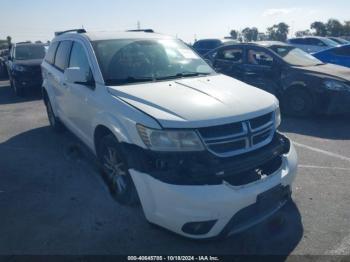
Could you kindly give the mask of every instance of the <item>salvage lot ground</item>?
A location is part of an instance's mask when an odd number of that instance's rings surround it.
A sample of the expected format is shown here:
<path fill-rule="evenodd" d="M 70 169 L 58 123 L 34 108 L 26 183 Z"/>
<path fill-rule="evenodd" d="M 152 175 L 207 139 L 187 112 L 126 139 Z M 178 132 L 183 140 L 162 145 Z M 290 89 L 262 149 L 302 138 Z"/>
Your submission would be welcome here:
<path fill-rule="evenodd" d="M 114 202 L 97 172 L 93 158 L 75 137 L 68 132 L 56 134 L 49 129 L 44 105 L 38 96 L 16 99 L 5 81 L 0 83 L 0 254 L 195 254 L 339 254 L 350 254 L 350 124 L 349 117 L 319 117 L 312 119 L 302 119 L 284 118 L 281 129 L 295 141 L 300 161 L 299 174 L 293 188 L 293 201 L 271 219 L 243 233 L 222 241 L 199 242 L 188 240 L 165 231 L 150 226 L 144 218 L 141 209 L 122 207 Z M 285 221 L 281 226 L 276 223 L 280 217 Z"/>

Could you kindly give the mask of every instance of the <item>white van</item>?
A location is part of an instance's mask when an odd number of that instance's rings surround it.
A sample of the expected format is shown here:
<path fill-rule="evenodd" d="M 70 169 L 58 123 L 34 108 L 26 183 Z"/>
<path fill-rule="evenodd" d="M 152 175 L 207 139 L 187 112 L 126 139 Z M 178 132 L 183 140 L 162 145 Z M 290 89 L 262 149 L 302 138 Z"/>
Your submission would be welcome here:
<path fill-rule="evenodd" d="M 195 238 L 210 238 L 229 235 L 243 230 L 263 220 L 275 212 L 289 200 L 291 195 L 291 185 L 296 175 L 297 165 L 297 155 L 289 139 L 277 131 L 280 121 L 279 103 L 273 95 L 231 78 L 217 73 L 201 58 L 184 43 L 174 38 L 150 32 L 88 33 L 84 29 L 58 33 L 52 42 L 42 65 L 43 79 L 43 96 L 51 126 L 58 131 L 64 125 L 85 143 L 98 158 L 105 178 L 115 199 L 120 203 L 132 205 L 140 202 L 147 220 L 184 236 Z"/>

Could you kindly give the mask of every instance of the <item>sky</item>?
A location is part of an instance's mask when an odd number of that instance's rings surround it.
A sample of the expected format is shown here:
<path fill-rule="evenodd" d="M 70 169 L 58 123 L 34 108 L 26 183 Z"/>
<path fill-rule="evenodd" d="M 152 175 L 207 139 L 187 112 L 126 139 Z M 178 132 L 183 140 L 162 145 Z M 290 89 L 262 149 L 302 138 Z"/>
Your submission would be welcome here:
<path fill-rule="evenodd" d="M 8 35 L 12 36 L 14 42 L 29 40 L 33 41 L 37 40 L 46 41 L 52 39 L 55 31 L 84 27 L 87 31 L 117 31 L 137 28 L 138 20 L 142 28 L 151 28 L 158 32 L 178 37 L 187 42 L 193 42 L 194 38 L 221 38 L 228 35 L 231 29 L 241 30 L 246 27 L 256 26 L 260 31 L 265 32 L 267 27 L 279 22 L 285 22 L 291 26 L 290 30 L 292 34 L 299 30 L 309 29 L 311 23 L 316 20 L 325 22 L 330 18 L 335 18 L 341 21 L 350 20 L 350 0 L 321 1 L 317 0 L 294 0 L 290 1 L 282 0 L 252 0 L 248 1 L 222 0 L 145 0 L 141 1 L 131 0 L 51 0 L 0 0 L 0 39 L 4 39 Z"/>

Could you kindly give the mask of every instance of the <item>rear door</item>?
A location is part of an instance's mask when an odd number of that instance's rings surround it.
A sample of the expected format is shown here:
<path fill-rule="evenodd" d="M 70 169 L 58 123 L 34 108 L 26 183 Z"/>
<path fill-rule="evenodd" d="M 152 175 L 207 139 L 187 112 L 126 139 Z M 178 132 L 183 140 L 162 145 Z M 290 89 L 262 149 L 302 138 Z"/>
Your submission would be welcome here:
<path fill-rule="evenodd" d="M 71 126 L 70 122 L 68 120 L 67 113 L 65 105 L 65 101 L 67 96 L 67 86 L 65 82 L 64 75 L 64 71 L 68 65 L 69 54 L 71 49 L 72 41 L 64 40 L 59 43 L 55 56 L 53 67 L 51 73 L 51 79 L 52 79 L 51 83 L 55 98 L 56 102 L 56 109 L 59 117 L 66 125 Z"/>
<path fill-rule="evenodd" d="M 218 50 L 213 61 L 213 65 L 217 72 L 233 77 L 240 80 L 244 80 L 244 68 L 243 64 L 244 58 L 244 47 L 240 46 L 228 46 L 222 48 Z"/>
<path fill-rule="evenodd" d="M 244 82 L 262 89 L 266 91 L 276 95 L 277 83 L 279 83 L 279 68 L 275 57 L 268 49 L 255 46 L 251 46 L 246 48 L 246 58 L 244 62 Z"/>

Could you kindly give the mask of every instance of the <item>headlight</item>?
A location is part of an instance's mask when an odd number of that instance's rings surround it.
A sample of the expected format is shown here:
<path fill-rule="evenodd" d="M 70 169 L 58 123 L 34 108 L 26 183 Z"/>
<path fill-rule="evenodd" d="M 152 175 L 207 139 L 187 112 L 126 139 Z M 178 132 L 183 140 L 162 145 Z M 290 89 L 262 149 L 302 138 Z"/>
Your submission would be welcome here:
<path fill-rule="evenodd" d="M 14 68 L 14 70 L 21 72 L 25 71 L 27 69 L 23 66 L 19 65 L 15 65 Z"/>
<path fill-rule="evenodd" d="M 137 127 L 138 132 L 142 140 L 149 149 L 156 151 L 200 151 L 204 150 L 204 147 L 196 132 L 189 130 L 165 130 L 151 129 L 138 124 Z"/>
<path fill-rule="evenodd" d="M 280 126 L 281 122 L 281 116 L 280 107 L 277 107 L 276 111 L 275 109 L 275 127 L 276 129 Z"/>
<path fill-rule="evenodd" d="M 325 87 L 329 90 L 336 91 L 350 91 L 350 86 L 343 82 L 335 80 L 325 80 L 324 83 Z"/>

